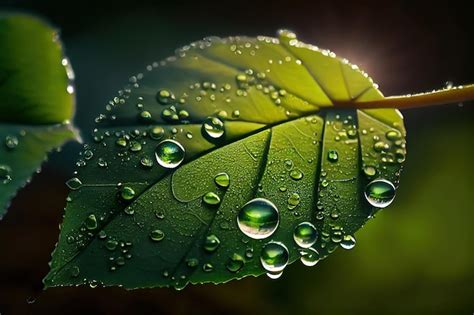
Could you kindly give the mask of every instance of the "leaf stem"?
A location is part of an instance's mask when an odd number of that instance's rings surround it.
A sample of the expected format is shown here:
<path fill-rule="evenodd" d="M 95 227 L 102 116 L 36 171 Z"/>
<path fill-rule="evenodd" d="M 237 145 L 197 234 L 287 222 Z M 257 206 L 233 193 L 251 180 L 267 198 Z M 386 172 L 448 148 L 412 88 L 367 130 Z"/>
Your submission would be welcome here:
<path fill-rule="evenodd" d="M 386 97 L 380 100 L 366 101 L 354 101 L 350 103 L 337 103 L 335 106 L 365 108 L 396 108 L 401 109 L 418 108 L 428 106 L 440 105 L 452 103 L 457 103 L 474 100 L 474 84 L 461 86 L 424 93 L 415 94 L 411 95 L 395 96 Z"/>

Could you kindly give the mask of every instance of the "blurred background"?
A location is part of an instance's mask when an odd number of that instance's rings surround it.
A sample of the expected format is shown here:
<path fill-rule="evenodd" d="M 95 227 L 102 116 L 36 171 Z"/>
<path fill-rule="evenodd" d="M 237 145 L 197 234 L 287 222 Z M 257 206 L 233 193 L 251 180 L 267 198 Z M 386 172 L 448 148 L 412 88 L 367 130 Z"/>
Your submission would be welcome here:
<path fill-rule="evenodd" d="M 331 256 L 311 269 L 295 262 L 279 280 L 250 278 L 221 285 L 188 286 L 185 290 L 162 289 L 126 291 L 122 289 L 58 288 L 41 292 L 41 280 L 47 272 L 51 252 L 57 239 L 67 192 L 64 182 L 71 174 L 79 145 L 70 143 L 61 152 L 51 154 L 41 173 L 34 176 L 31 184 L 19 193 L 0 225 L 0 314 L 44 313 L 97 314 L 151 313 L 170 314 L 472 314 L 474 310 L 474 140 L 474 103 L 469 103 L 403 111 L 408 132 L 408 157 L 396 201 L 356 234 L 358 245 L 351 251 L 338 250 Z M 452 1 L 439 6 L 431 2 L 397 1 L 267 1 L 263 2 L 242 0 L 228 2 L 194 1 L 190 3 L 151 1 L 118 1 L 0 0 L 0 9 L 20 10 L 44 16 L 60 29 L 67 53 L 76 72 L 77 110 L 75 122 L 84 132 L 86 140 L 94 118 L 132 75 L 143 70 L 147 64 L 171 55 L 176 48 L 208 35 L 275 35 L 277 29 L 284 27 L 295 31 L 301 40 L 329 49 L 357 64 L 371 75 L 386 95 L 403 94 L 440 88 L 449 80 L 455 84 L 474 83 L 474 30 L 471 11 L 461 2 Z"/>

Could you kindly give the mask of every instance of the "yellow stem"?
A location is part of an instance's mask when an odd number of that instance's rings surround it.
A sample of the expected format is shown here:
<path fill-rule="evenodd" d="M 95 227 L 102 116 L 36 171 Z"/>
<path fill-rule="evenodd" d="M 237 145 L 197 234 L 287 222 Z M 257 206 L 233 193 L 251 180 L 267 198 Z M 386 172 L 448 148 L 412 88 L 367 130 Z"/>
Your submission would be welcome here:
<path fill-rule="evenodd" d="M 336 104 L 337 106 L 348 107 L 366 108 L 396 108 L 400 109 L 417 108 L 427 106 L 439 105 L 453 103 L 457 103 L 474 100 L 474 84 L 461 86 L 431 92 L 402 96 L 392 96 L 383 98 L 383 99 L 371 101 L 354 101 L 350 103 L 343 102 Z"/>

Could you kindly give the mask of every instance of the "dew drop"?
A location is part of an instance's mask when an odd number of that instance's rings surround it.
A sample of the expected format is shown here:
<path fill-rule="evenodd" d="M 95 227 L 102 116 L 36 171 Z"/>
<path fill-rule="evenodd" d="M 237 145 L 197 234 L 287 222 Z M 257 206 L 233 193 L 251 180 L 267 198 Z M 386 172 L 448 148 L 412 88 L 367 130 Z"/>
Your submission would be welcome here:
<path fill-rule="evenodd" d="M 217 186 L 219 186 L 223 188 L 225 188 L 229 187 L 230 183 L 230 177 L 227 173 L 223 172 L 218 174 L 217 174 L 214 179 L 215 182 Z"/>
<path fill-rule="evenodd" d="M 288 264 L 289 256 L 288 250 L 284 244 L 277 242 L 270 242 L 265 245 L 262 249 L 260 259 L 261 263 L 263 267 L 267 272 L 276 273 L 283 271 L 287 264 Z"/>
<path fill-rule="evenodd" d="M 368 184 L 365 190 L 365 196 L 367 201 L 373 206 L 379 208 L 384 208 L 391 204 L 395 197 L 395 188 L 393 184 L 389 181 L 384 179 L 376 179 Z"/>
<path fill-rule="evenodd" d="M 211 206 L 215 206 L 220 204 L 221 200 L 219 196 L 213 192 L 207 192 L 202 198 L 203 202 Z"/>
<path fill-rule="evenodd" d="M 12 180 L 11 175 L 11 169 L 8 165 L 0 164 L 0 181 L 2 184 L 6 184 L 10 182 Z"/>
<path fill-rule="evenodd" d="M 82 183 L 80 179 L 76 177 L 69 179 L 66 183 L 67 187 L 71 189 L 71 190 L 75 190 L 79 189 L 82 185 Z"/>
<path fill-rule="evenodd" d="M 162 230 L 158 229 L 156 229 L 150 232 L 150 239 L 153 241 L 158 242 L 164 239 L 165 235 L 165 234 Z"/>
<path fill-rule="evenodd" d="M 235 253 L 229 259 L 226 264 L 226 268 L 231 272 L 235 273 L 242 269 L 243 265 L 244 267 L 245 262 L 244 258 L 240 255 Z"/>
<path fill-rule="evenodd" d="M 217 139 L 221 138 L 224 134 L 225 129 L 224 128 L 224 124 L 220 118 L 216 117 L 208 117 L 204 122 L 202 126 L 202 130 L 204 135 L 212 139 Z"/>
<path fill-rule="evenodd" d="M 11 135 L 7 135 L 5 138 L 5 145 L 7 148 L 8 149 L 12 150 L 16 148 L 18 146 L 19 142 L 18 138 L 15 136 Z"/>
<path fill-rule="evenodd" d="M 132 188 L 128 186 L 124 186 L 121 190 L 120 194 L 122 198 L 122 199 L 127 201 L 132 200 L 135 196 L 135 192 Z"/>
<path fill-rule="evenodd" d="M 220 240 L 219 239 L 216 235 L 212 234 L 206 237 L 204 244 L 204 250 L 208 252 L 212 252 L 216 251 L 220 244 Z"/>
<path fill-rule="evenodd" d="M 159 126 L 155 127 L 153 127 L 150 131 L 150 137 L 155 140 L 161 140 L 159 139 L 163 138 L 165 132 L 163 128 Z"/>
<path fill-rule="evenodd" d="M 301 254 L 300 260 L 305 266 L 309 266 L 310 267 L 315 265 L 319 262 L 320 258 L 320 254 L 314 249 L 312 248 L 308 248 L 306 249 L 300 250 L 300 256 Z"/>
<path fill-rule="evenodd" d="M 338 152 L 335 150 L 332 150 L 328 151 L 328 160 L 331 162 L 337 162 L 338 160 Z"/>
<path fill-rule="evenodd" d="M 294 180 L 300 180 L 302 179 L 304 175 L 302 171 L 298 169 L 293 169 L 290 173 L 290 177 Z"/>
<path fill-rule="evenodd" d="M 294 230 L 293 237 L 294 240 L 298 246 L 304 248 L 308 248 L 312 246 L 316 242 L 318 235 L 318 233 L 314 225 L 309 222 L 303 222 L 296 226 Z"/>
<path fill-rule="evenodd" d="M 140 163 L 143 167 L 147 168 L 151 168 L 153 165 L 153 160 L 150 158 L 146 156 L 141 158 Z"/>
<path fill-rule="evenodd" d="M 88 230 L 95 230 L 98 226 L 96 215 L 92 214 L 88 216 L 85 221 L 85 225 Z"/>
<path fill-rule="evenodd" d="M 162 105 L 168 105 L 174 103 L 175 99 L 175 98 L 174 94 L 170 91 L 166 89 L 162 89 L 158 91 L 156 95 L 156 100 Z"/>
<path fill-rule="evenodd" d="M 366 166 L 364 166 L 363 170 L 365 175 L 369 177 L 371 177 L 375 176 L 377 172 L 375 167 L 368 165 Z"/>
<path fill-rule="evenodd" d="M 345 235 L 343 238 L 342 242 L 341 240 L 340 246 L 344 249 L 349 250 L 355 247 L 356 243 L 356 242 L 355 238 L 351 235 Z"/>
<path fill-rule="evenodd" d="M 271 236 L 277 228 L 279 223 L 279 215 L 277 207 L 273 203 L 266 199 L 262 198 L 255 198 L 244 205 L 240 210 L 237 217 L 238 226 L 242 233 L 254 239 L 262 239 Z"/>
<path fill-rule="evenodd" d="M 155 150 L 155 156 L 158 163 L 162 166 L 166 168 L 175 168 L 183 162 L 185 154 L 185 151 L 182 145 L 178 142 L 173 140 L 167 139 L 159 143 Z"/>

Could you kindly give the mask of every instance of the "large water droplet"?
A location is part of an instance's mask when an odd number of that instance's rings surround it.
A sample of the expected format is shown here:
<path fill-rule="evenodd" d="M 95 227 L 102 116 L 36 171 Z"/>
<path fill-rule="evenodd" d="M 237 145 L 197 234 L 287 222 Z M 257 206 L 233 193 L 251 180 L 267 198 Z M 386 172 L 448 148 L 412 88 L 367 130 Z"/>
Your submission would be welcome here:
<path fill-rule="evenodd" d="M 289 256 L 288 250 L 284 244 L 277 242 L 270 242 L 265 245 L 262 249 L 260 260 L 262 265 L 266 271 L 273 273 L 277 273 L 283 271 L 287 264 L 288 264 Z"/>
<path fill-rule="evenodd" d="M 244 234 L 254 239 L 262 239 L 270 236 L 277 229 L 279 222 L 279 215 L 277 207 L 273 203 L 266 199 L 262 198 L 255 198 L 244 205 L 239 212 L 237 218 L 237 222 L 240 229 Z"/>
<path fill-rule="evenodd" d="M 395 197 L 395 188 L 393 184 L 389 181 L 384 179 L 376 179 L 368 184 L 365 190 L 365 196 L 367 200 L 372 206 L 380 208 L 384 208 L 391 204 Z"/>
<path fill-rule="evenodd" d="M 316 241 L 318 236 L 318 233 L 314 225 L 309 222 L 303 222 L 296 226 L 294 230 L 293 237 L 295 241 L 298 246 L 304 248 L 308 248 L 312 246 Z"/>
<path fill-rule="evenodd" d="M 224 134 L 225 129 L 224 128 L 224 124 L 220 118 L 216 117 L 208 117 L 204 122 L 202 126 L 202 130 L 205 136 L 215 139 L 221 138 Z"/>
<path fill-rule="evenodd" d="M 167 139 L 159 143 L 155 150 L 155 155 L 158 163 L 162 166 L 166 168 L 175 168 L 183 162 L 185 154 L 185 151 L 182 145 L 178 142 L 173 140 Z"/>

